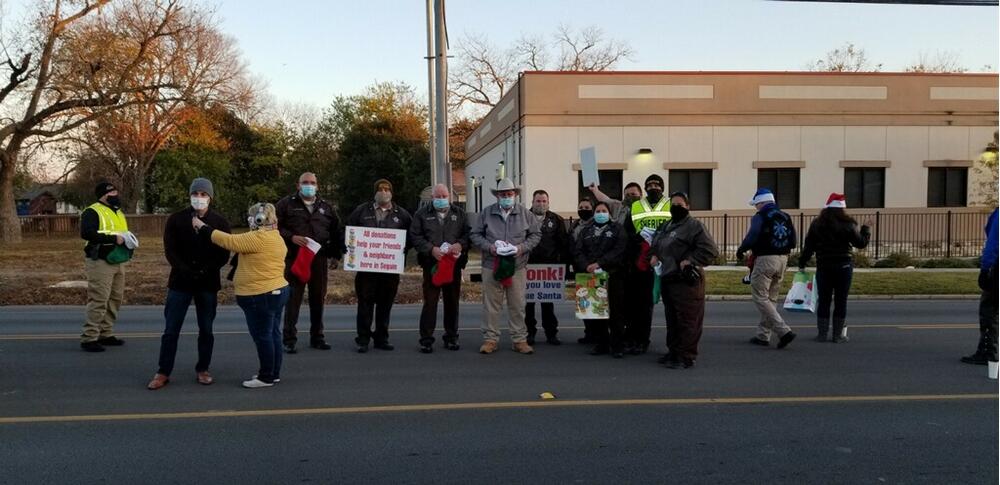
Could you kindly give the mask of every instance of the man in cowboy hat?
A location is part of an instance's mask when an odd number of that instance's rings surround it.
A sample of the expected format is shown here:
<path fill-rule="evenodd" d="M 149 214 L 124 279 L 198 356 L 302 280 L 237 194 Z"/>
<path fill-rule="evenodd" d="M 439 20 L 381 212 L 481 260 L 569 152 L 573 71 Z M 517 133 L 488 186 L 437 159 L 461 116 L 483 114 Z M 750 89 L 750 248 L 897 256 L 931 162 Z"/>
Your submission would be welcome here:
<path fill-rule="evenodd" d="M 399 274 L 391 273 L 357 272 L 355 280 L 355 288 L 358 302 L 356 343 L 358 353 L 367 353 L 370 340 L 374 340 L 374 348 L 391 352 L 395 347 L 388 342 L 388 331 L 391 309 L 397 293 L 400 280 Z M 378 179 L 374 185 L 375 193 L 373 202 L 366 202 L 358 206 L 349 217 L 348 225 L 377 228 L 408 230 L 411 224 L 411 216 L 406 210 L 392 201 L 393 187 L 387 179 Z M 373 319 L 375 323 L 374 333 L 371 327 Z"/>
<path fill-rule="evenodd" d="M 541 238 L 539 222 L 526 207 L 516 202 L 516 196 L 521 192 L 510 179 L 504 178 L 492 192 L 498 202 L 484 208 L 470 234 L 471 243 L 482 251 L 482 287 L 485 316 L 482 327 L 484 341 L 480 349 L 482 354 L 491 354 L 497 350 L 500 337 L 497 321 L 506 298 L 509 326 L 514 350 L 522 354 L 532 354 L 534 349 L 527 343 L 528 332 L 525 322 L 525 290 L 526 280 L 525 269 L 529 254 L 539 242 Z"/>

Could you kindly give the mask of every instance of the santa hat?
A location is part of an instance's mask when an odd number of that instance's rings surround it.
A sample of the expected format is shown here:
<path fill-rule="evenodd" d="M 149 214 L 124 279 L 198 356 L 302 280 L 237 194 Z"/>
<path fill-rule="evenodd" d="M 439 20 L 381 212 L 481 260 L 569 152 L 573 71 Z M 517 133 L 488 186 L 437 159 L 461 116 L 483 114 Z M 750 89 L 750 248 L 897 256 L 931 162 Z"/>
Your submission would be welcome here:
<path fill-rule="evenodd" d="M 754 206 L 760 203 L 775 202 L 775 198 L 771 190 L 766 188 L 761 188 L 756 191 L 753 197 L 749 202 L 749 205 Z"/>
<path fill-rule="evenodd" d="M 845 196 L 842 194 L 835 193 L 831 193 L 825 205 L 825 208 L 836 208 L 845 209 L 847 208 Z"/>
<path fill-rule="evenodd" d="M 307 245 L 299 248 L 297 255 L 290 269 L 291 273 L 298 278 L 300 282 L 307 283 L 311 277 L 311 266 L 315 256 L 321 250 L 321 245 L 313 239 L 306 237 Z"/>

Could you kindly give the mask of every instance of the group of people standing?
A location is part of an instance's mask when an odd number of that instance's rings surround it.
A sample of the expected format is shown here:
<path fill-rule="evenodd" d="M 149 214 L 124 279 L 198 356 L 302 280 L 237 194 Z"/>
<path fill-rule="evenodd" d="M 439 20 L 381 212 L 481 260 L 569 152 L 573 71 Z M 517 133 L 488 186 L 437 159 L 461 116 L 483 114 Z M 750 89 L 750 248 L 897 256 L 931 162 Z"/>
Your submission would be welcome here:
<path fill-rule="evenodd" d="M 493 192 L 497 202 L 484 208 L 473 223 L 462 208 L 452 203 L 446 185 L 432 187 L 431 201 L 412 214 L 392 200 L 393 186 L 386 178 L 375 181 L 373 199 L 356 207 L 346 225 L 407 231 L 406 250 L 414 249 L 423 274 L 423 303 L 419 325 L 419 352 L 433 353 L 439 299 L 444 303 L 443 349 L 460 350 L 458 330 L 462 277 L 472 247 L 481 252 L 483 307 L 481 354 L 492 354 L 500 348 L 499 317 L 506 311 L 512 350 L 522 354 L 533 354 L 539 315 L 547 344 L 561 345 L 553 303 L 526 303 L 526 269 L 528 264 L 570 264 L 576 273 L 607 274 L 609 319 L 586 320 L 582 344 L 592 345 L 593 355 L 642 355 L 649 350 L 654 305 L 661 299 L 665 309 L 667 353 L 658 360 L 670 369 L 690 369 L 697 361 L 705 309 L 705 268 L 719 256 L 718 246 L 705 226 L 690 213 L 690 198 L 684 191 L 665 195 L 663 178 L 653 173 L 641 185 L 629 183 L 620 202 L 593 187 L 578 206 L 578 217 L 569 228 L 563 218 L 549 210 L 548 192 L 535 190 L 529 207 L 517 202 L 521 190 L 509 179 L 500 180 Z M 283 353 L 297 353 L 299 310 L 307 291 L 310 315 L 309 347 L 329 351 L 324 334 L 323 315 L 330 269 L 337 267 L 345 251 L 344 230 L 334 206 L 318 195 L 318 179 L 311 172 L 299 176 L 295 192 L 273 204 L 252 204 L 247 213 L 248 232 L 233 234 L 227 220 L 211 208 L 215 193 L 211 181 L 199 177 L 190 184 L 190 206 L 169 216 L 163 234 L 165 256 L 171 267 L 164 310 L 165 324 L 157 371 L 147 388 L 157 390 L 170 383 L 181 327 L 190 304 L 194 301 L 199 330 L 196 381 L 207 386 L 215 381 L 209 371 L 214 341 L 212 332 L 222 269 L 228 262 L 238 304 L 243 311 L 259 358 L 258 372 L 242 383 L 247 388 L 269 387 L 280 381 Z M 88 303 L 81 348 L 94 353 L 125 343 L 112 332 L 124 291 L 124 265 L 139 242 L 128 230 L 113 184 L 102 183 L 94 190 L 98 201 L 81 214 L 88 280 Z M 847 342 L 846 305 L 853 269 L 853 249 L 867 246 L 872 231 L 847 215 L 844 195 L 831 194 L 820 214 L 808 228 L 798 263 L 801 271 L 813 255 L 817 256 L 817 341 Z M 777 206 L 773 192 L 762 187 L 749 202 L 757 211 L 737 252 L 738 259 L 748 258 L 752 299 L 761 316 L 751 345 L 787 347 L 796 337 L 777 309 L 780 286 L 798 237 L 791 217 Z M 357 272 L 355 279 L 357 302 L 356 352 L 395 349 L 388 339 L 391 311 L 401 278 L 398 273 Z M 988 223 L 980 285 L 985 293 L 980 307 L 981 337 L 977 352 L 962 361 L 979 364 L 996 357 L 997 211 Z"/>

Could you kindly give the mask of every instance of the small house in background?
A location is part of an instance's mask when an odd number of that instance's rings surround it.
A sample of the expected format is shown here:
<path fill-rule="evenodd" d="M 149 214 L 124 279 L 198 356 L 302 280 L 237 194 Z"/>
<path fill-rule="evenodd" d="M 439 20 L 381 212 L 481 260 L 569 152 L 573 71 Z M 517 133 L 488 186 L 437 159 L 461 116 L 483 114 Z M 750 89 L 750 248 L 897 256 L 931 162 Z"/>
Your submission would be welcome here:
<path fill-rule="evenodd" d="M 17 214 L 21 216 L 67 214 L 74 214 L 79 212 L 78 208 L 71 204 L 63 201 L 62 198 L 65 188 L 64 184 L 39 184 L 31 187 L 17 194 L 16 199 Z"/>

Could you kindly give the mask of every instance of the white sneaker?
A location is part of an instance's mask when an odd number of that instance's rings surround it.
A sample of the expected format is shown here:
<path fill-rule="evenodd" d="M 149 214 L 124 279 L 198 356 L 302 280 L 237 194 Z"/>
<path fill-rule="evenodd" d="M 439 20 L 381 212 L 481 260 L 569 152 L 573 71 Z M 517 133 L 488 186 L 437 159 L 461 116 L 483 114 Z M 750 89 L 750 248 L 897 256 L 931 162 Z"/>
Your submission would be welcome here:
<path fill-rule="evenodd" d="M 255 377 L 250 380 L 242 382 L 243 387 L 252 389 L 257 388 L 271 387 L 275 384 L 265 382 L 258 379 Z"/>
<path fill-rule="evenodd" d="M 275 378 L 273 381 L 274 384 L 276 384 L 280 382 L 282 380 L 279 378 Z M 253 375 L 251 379 L 257 379 L 258 377 L 258 375 Z"/>

